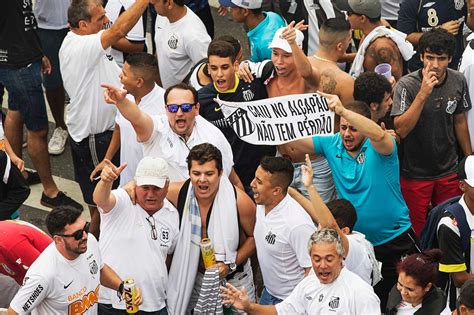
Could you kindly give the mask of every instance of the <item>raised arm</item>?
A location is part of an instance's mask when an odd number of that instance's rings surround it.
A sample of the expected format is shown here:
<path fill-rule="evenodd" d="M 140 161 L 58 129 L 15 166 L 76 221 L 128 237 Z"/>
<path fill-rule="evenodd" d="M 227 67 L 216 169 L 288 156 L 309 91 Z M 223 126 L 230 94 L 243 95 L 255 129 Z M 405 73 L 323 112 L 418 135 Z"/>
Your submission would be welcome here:
<path fill-rule="evenodd" d="M 338 96 L 319 92 L 319 93 L 328 99 L 328 105 L 331 110 L 342 117 L 346 120 L 363 135 L 369 138 L 373 147 L 379 154 L 386 155 L 390 155 L 394 149 L 394 144 L 391 135 L 386 132 L 372 120 L 345 108 L 342 104 Z"/>
<path fill-rule="evenodd" d="M 122 38 L 124 38 L 138 21 L 148 6 L 150 0 L 137 0 L 134 4 L 122 14 L 121 14 L 113 24 L 111 28 L 104 31 L 101 36 L 101 43 L 103 48 L 106 49 L 114 45 Z"/>
<path fill-rule="evenodd" d="M 430 63 L 426 63 L 428 64 L 423 68 L 423 78 L 420 89 L 412 103 L 409 106 L 408 110 L 402 114 L 398 116 L 394 117 L 394 124 L 396 132 L 402 139 L 406 137 L 413 129 L 417 123 L 421 115 L 424 106 L 432 91 L 434 87 L 439 82 L 434 71 L 427 71 L 430 67 Z"/>
<path fill-rule="evenodd" d="M 114 104 L 120 112 L 132 125 L 137 135 L 138 140 L 141 142 L 145 142 L 149 140 L 153 132 L 154 126 L 153 120 L 148 114 L 141 111 L 135 103 L 126 98 L 127 91 L 122 89 L 121 90 L 109 84 L 100 84 L 105 89 L 104 94 L 105 101 L 110 104 Z"/>
<path fill-rule="evenodd" d="M 298 71 L 302 76 L 309 87 L 315 90 L 318 88 L 320 76 L 318 68 L 313 67 L 301 48 L 297 46 L 296 39 L 297 35 L 296 30 L 308 28 L 303 25 L 303 20 L 296 24 L 293 20 L 286 28 L 282 33 L 282 37 L 287 40 L 291 48 L 296 67 Z"/>
<path fill-rule="evenodd" d="M 127 164 L 125 163 L 117 167 L 109 160 L 104 160 L 106 165 L 103 169 L 101 173 L 101 178 L 96 187 L 93 194 L 93 198 L 98 207 L 102 209 L 105 214 L 115 207 L 116 201 L 115 195 L 112 192 L 112 187 L 113 183 L 119 176 Z"/>

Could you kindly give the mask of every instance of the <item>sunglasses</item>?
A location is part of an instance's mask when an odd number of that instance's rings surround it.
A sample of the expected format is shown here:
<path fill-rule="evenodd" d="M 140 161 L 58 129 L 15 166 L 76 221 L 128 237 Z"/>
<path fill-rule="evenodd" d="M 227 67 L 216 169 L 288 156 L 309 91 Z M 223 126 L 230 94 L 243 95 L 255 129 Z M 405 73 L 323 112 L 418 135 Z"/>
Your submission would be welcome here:
<path fill-rule="evenodd" d="M 180 108 L 181 108 L 182 112 L 187 113 L 185 112 L 190 112 L 192 109 L 196 104 L 197 103 L 184 103 L 182 104 L 168 104 L 166 105 L 167 109 L 170 113 L 177 113 Z"/>
<path fill-rule="evenodd" d="M 347 11 L 347 16 L 358 15 L 356 16 L 361 16 L 361 14 L 356 13 L 352 11 Z"/>
<path fill-rule="evenodd" d="M 74 233 L 70 234 L 56 234 L 56 235 L 64 237 L 72 237 L 76 240 L 81 240 L 84 232 L 89 233 L 90 223 L 88 222 L 87 221 L 83 229 L 75 231 Z"/>

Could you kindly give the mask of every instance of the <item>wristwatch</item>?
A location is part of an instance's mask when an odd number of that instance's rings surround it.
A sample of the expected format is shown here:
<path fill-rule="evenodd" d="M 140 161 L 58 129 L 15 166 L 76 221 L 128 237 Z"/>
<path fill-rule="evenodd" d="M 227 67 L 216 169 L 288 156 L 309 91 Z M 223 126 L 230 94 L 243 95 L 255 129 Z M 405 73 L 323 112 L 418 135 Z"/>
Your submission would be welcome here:
<path fill-rule="evenodd" d="M 231 274 L 235 272 L 237 268 L 237 265 L 234 263 L 230 263 L 226 265 L 229 267 L 229 271 L 228 274 Z"/>

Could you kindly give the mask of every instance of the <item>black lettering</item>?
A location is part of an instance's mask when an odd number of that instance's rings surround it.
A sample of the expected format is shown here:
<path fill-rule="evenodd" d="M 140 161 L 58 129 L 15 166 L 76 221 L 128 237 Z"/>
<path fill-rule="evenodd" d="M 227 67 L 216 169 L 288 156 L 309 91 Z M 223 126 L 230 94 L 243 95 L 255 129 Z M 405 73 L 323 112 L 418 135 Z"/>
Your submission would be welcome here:
<path fill-rule="evenodd" d="M 270 104 L 270 105 L 274 113 L 276 118 L 287 117 L 287 114 L 283 107 L 283 104 L 280 102 L 272 104 Z"/>
<path fill-rule="evenodd" d="M 40 294 L 44 289 L 41 284 L 39 284 L 28 299 L 26 303 L 24 304 L 22 308 L 24 312 L 27 312 L 32 305 L 39 296 Z"/>
<path fill-rule="evenodd" d="M 296 136 L 293 125 L 291 124 L 275 124 L 280 140 L 285 141 L 287 141 L 292 140 L 296 138 Z"/>
<path fill-rule="evenodd" d="M 318 110 L 319 112 L 328 111 L 329 109 L 327 101 L 325 97 L 317 97 L 317 96 L 315 97 Z"/>
<path fill-rule="evenodd" d="M 275 135 L 273 129 L 271 125 L 256 124 L 257 133 L 257 137 L 259 141 L 275 141 Z"/>

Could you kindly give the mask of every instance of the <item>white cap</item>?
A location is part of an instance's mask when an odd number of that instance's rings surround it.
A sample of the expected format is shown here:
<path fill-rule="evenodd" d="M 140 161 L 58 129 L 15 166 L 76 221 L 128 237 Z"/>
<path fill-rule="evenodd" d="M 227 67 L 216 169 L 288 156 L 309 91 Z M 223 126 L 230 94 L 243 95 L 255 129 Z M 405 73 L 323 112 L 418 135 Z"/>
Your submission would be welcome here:
<path fill-rule="evenodd" d="M 169 177 L 168 169 L 168 165 L 165 160 L 156 157 L 152 157 L 148 156 L 143 158 L 139 163 L 136 170 L 135 177 L 136 182 L 138 186 L 148 185 L 152 185 L 161 188 L 165 186 L 167 181 Z"/>
<path fill-rule="evenodd" d="M 460 163 L 458 167 L 458 178 L 464 180 L 469 186 L 474 187 L 474 155 L 470 155 L 466 157 L 460 162 Z"/>
<path fill-rule="evenodd" d="M 286 27 L 282 27 L 276 31 L 272 41 L 269 45 L 269 48 L 279 48 L 289 53 L 293 53 L 291 47 L 287 41 L 287 40 L 283 38 L 282 34 Z M 296 38 L 295 40 L 298 47 L 302 48 L 304 37 L 303 33 L 300 31 L 296 29 Z"/>
<path fill-rule="evenodd" d="M 258 9 L 262 7 L 262 0 L 231 0 L 232 3 L 239 7 L 249 9 Z"/>

